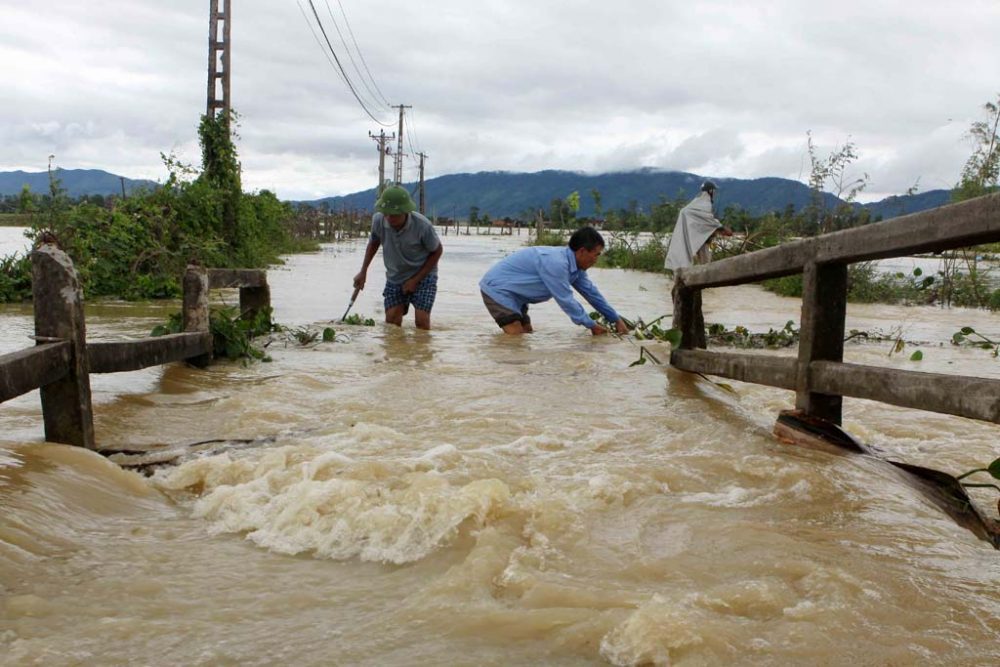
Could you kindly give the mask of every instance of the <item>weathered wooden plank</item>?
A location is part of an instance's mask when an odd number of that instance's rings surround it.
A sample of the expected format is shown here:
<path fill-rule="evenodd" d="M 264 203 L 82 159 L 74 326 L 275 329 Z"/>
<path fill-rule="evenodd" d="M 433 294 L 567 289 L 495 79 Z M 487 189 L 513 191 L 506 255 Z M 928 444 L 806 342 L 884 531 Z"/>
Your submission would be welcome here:
<path fill-rule="evenodd" d="M 997 193 L 861 227 L 785 244 L 708 264 L 683 268 L 679 272 L 688 288 L 705 288 L 739 284 L 798 273 L 811 261 L 819 263 L 851 263 L 924 252 L 941 251 L 984 243 L 1000 241 L 1000 193 Z"/>
<path fill-rule="evenodd" d="M 196 358 L 212 351 L 212 335 L 207 332 L 191 332 L 166 335 L 132 341 L 96 343 L 87 344 L 91 373 L 107 373 L 129 371 L 191 358 Z"/>
<path fill-rule="evenodd" d="M 819 360 L 841 362 L 843 357 L 847 290 L 847 266 L 842 264 L 830 264 L 820 265 L 812 262 L 806 265 L 803 276 L 803 291 L 800 334 L 798 350 L 797 385 L 796 407 L 813 417 L 817 417 L 839 425 L 842 414 L 842 397 L 813 392 L 809 371 L 811 362 Z"/>
<path fill-rule="evenodd" d="M 706 288 L 740 284 L 800 273 L 815 251 L 812 239 L 804 239 L 706 264 L 687 267 L 677 272 L 688 288 Z"/>
<path fill-rule="evenodd" d="M 824 361 L 814 361 L 810 366 L 811 387 L 817 392 L 868 399 L 899 406 L 967 417 L 1000 424 L 1000 381 L 988 379 L 882 368 L 855 364 Z"/>
<path fill-rule="evenodd" d="M 243 287 L 262 287 L 267 286 L 266 271 L 261 269 L 208 269 L 209 285 L 211 289 Z"/>
<path fill-rule="evenodd" d="M 673 327 L 681 331 L 681 349 L 707 348 L 705 328 L 702 307 L 701 290 L 686 289 L 682 278 L 678 276 L 675 280 L 672 295 L 674 308 L 673 317 Z"/>
<path fill-rule="evenodd" d="M 796 374 L 797 362 L 795 358 L 735 353 L 711 352 L 704 350 L 692 350 L 674 349 L 671 354 L 671 365 L 682 370 L 723 377 L 745 382 L 777 387 L 792 390 L 796 390 Z"/>
<path fill-rule="evenodd" d="M 47 343 L 0 356 L 0 403 L 61 379 L 66 376 L 71 358 L 71 347 L 67 341 L 57 343 Z"/>
<path fill-rule="evenodd" d="M 814 238 L 816 262 L 857 262 L 931 251 L 940 251 L 1000 241 L 1000 193 L 997 193 L 904 216 L 859 228 L 833 233 Z"/>

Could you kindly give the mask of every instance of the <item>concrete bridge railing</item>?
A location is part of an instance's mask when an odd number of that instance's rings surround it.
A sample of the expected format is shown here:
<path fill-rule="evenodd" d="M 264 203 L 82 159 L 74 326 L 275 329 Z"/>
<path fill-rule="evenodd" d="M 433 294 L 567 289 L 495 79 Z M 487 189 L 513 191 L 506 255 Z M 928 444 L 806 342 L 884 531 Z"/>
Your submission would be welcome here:
<path fill-rule="evenodd" d="M 680 369 L 796 391 L 796 409 L 810 416 L 841 424 L 843 396 L 868 399 L 895 405 L 1000 423 L 1000 381 L 971 377 L 896 370 L 843 362 L 847 287 L 847 267 L 850 263 L 909 255 L 920 252 L 935 252 L 1000 241 L 1000 193 L 862 227 L 806 239 L 708 264 L 680 269 L 675 275 L 674 298 L 674 324 L 682 333 L 681 345 L 671 353 L 671 365 Z M 804 277 L 798 357 L 787 358 L 707 351 L 704 321 L 701 309 L 701 289 L 748 283 L 802 272 Z"/>
<path fill-rule="evenodd" d="M 271 303 L 265 270 L 209 269 L 194 265 L 188 266 L 183 281 L 183 333 L 122 342 L 87 343 L 83 297 L 77 273 L 69 257 L 54 244 L 44 243 L 31 252 L 36 346 L 0 356 L 0 403 L 36 389 L 40 390 L 46 440 L 96 449 L 89 374 L 123 372 L 183 360 L 202 367 L 211 362 L 213 346 L 209 325 L 208 289 L 234 287 L 240 288 L 240 311 L 248 316 Z"/>

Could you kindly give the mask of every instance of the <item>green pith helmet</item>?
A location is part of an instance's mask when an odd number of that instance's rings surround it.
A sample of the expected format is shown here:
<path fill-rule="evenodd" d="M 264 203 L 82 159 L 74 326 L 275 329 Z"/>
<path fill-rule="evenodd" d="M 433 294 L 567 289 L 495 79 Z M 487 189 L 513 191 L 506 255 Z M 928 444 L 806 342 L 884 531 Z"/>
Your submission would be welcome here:
<path fill-rule="evenodd" d="M 385 189 L 376 203 L 376 210 L 386 215 L 403 214 L 416 210 L 416 206 L 410 197 L 408 191 L 402 187 L 398 186 L 392 186 Z"/>

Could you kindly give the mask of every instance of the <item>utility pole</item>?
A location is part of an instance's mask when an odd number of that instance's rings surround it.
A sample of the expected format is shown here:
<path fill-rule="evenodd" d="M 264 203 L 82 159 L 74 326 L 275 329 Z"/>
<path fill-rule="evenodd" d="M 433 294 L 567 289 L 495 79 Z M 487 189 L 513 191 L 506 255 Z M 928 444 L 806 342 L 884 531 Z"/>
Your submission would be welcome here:
<path fill-rule="evenodd" d="M 424 170 L 424 160 L 428 157 L 424 152 L 416 153 L 420 157 L 419 161 L 419 212 L 423 215 L 425 212 L 425 193 Z"/>
<path fill-rule="evenodd" d="M 230 54 L 231 0 L 210 0 L 210 19 L 207 99 L 207 115 L 212 118 L 220 109 L 227 124 L 228 123 L 230 108 Z M 221 80 L 221 100 L 219 96 L 219 84 Z M 220 11 L 220 1 L 223 7 Z"/>
<path fill-rule="evenodd" d="M 386 144 L 388 140 L 394 139 L 396 135 L 386 135 L 384 130 L 380 130 L 380 135 L 374 135 L 369 130 L 369 137 L 377 142 L 379 155 L 379 164 L 378 173 L 379 177 L 376 196 L 380 196 L 385 187 L 385 156 L 388 151 Z"/>
<path fill-rule="evenodd" d="M 401 104 L 397 105 L 399 109 L 399 119 L 397 139 L 397 150 L 395 156 L 395 165 L 394 181 L 396 185 L 402 184 L 402 166 L 403 144 L 403 121 L 405 108 L 413 108 L 410 106 Z"/>

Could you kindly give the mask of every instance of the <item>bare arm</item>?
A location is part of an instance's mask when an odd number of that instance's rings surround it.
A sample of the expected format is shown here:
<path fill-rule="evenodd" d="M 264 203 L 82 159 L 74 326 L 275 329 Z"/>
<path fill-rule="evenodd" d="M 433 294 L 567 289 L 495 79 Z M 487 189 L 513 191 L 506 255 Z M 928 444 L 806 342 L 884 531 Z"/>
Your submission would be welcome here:
<path fill-rule="evenodd" d="M 367 271 L 378 250 L 380 243 L 377 239 L 371 238 L 368 243 L 365 253 L 362 266 L 360 271 L 354 278 L 354 287 L 357 289 L 363 289 L 366 282 Z"/>

